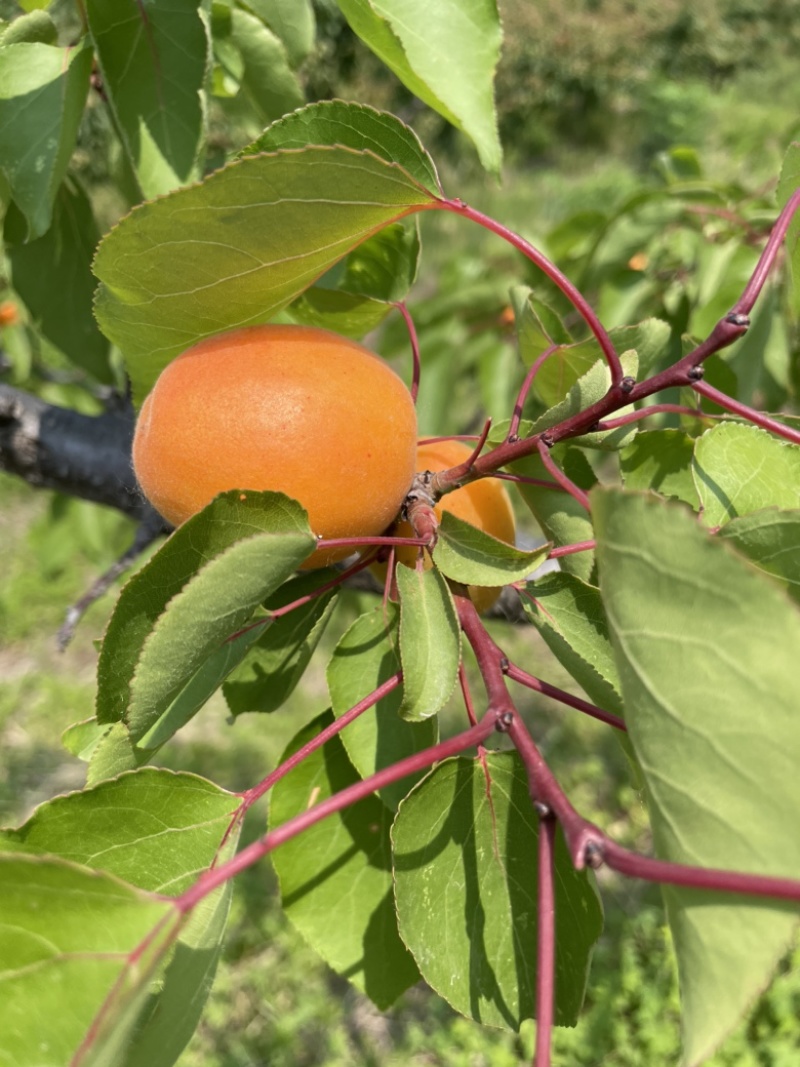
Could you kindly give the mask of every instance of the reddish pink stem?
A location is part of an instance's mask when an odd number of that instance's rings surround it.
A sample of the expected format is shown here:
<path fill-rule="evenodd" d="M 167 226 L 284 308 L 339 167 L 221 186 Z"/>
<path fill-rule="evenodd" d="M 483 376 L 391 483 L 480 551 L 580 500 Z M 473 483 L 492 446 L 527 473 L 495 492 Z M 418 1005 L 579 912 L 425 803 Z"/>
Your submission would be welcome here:
<path fill-rule="evenodd" d="M 590 511 L 590 504 L 588 495 L 570 480 L 566 474 L 560 469 L 552 458 L 549 447 L 540 435 L 536 442 L 537 448 L 543 463 L 548 471 L 562 487 L 569 494 L 588 511 Z"/>
<path fill-rule="evenodd" d="M 546 361 L 560 346 L 552 344 L 541 353 L 534 361 L 526 375 L 516 400 L 506 439 L 511 442 L 518 440 L 518 431 L 521 420 L 525 402 L 536 377 L 541 367 Z"/>
<path fill-rule="evenodd" d="M 414 754 L 344 789 L 291 819 L 252 843 L 227 862 L 208 871 L 182 895 L 174 900 L 180 912 L 189 912 L 218 887 L 258 861 L 275 849 L 330 815 L 349 807 L 378 790 L 408 776 L 426 769 L 436 762 L 458 754 L 483 742 L 496 729 L 497 716 L 488 713 L 476 725 L 452 738 Z"/>
<path fill-rule="evenodd" d="M 536 996 L 536 1039 L 534 1067 L 550 1067 L 555 995 L 555 898 L 554 889 L 556 820 L 546 815 L 539 820 L 538 854 L 537 949 Z"/>
<path fill-rule="evenodd" d="M 738 872 L 721 869 L 696 867 L 645 857 L 624 848 L 602 835 L 602 841 L 591 846 L 587 858 L 589 865 L 598 866 L 603 862 L 612 869 L 630 877 L 690 888 L 759 896 L 800 902 L 800 880 Z"/>
<path fill-rule="evenodd" d="M 580 711 L 594 718 L 623 731 L 627 730 L 625 723 L 621 718 L 554 686 L 547 683 L 524 671 L 512 663 L 508 663 L 505 670 L 506 676 L 512 680 L 561 703 Z"/>
<path fill-rule="evenodd" d="M 739 402 L 701 380 L 692 383 L 692 388 L 696 392 L 729 411 L 746 419 L 750 422 L 764 429 L 772 432 L 795 444 L 800 444 L 800 432 L 746 405 Z"/>
<path fill-rule="evenodd" d="M 281 764 L 257 785 L 241 794 L 243 798 L 241 808 L 237 814 L 241 814 L 298 765 L 367 710 L 372 707 L 402 683 L 402 672 L 397 672 L 379 686 L 371 693 L 347 711 Z"/>
<path fill-rule="evenodd" d="M 412 350 L 413 364 L 412 383 L 410 389 L 411 397 L 415 404 L 417 400 L 421 375 L 421 360 L 418 336 L 413 319 L 405 302 L 398 302 L 393 305 L 401 314 L 405 322 L 408 332 Z"/>
<path fill-rule="evenodd" d="M 593 551 L 596 547 L 596 541 L 593 539 L 558 547 L 551 550 L 548 555 L 548 559 L 556 559 L 561 557 L 586 551 Z"/>
<path fill-rule="evenodd" d="M 434 206 L 453 212 L 471 220 L 503 238 L 525 256 L 547 275 L 570 301 L 584 320 L 597 341 L 609 366 L 613 387 L 618 386 L 625 374 L 617 353 L 609 336 L 592 307 L 572 282 L 546 257 L 530 243 L 501 224 L 458 199 L 443 199 Z"/>

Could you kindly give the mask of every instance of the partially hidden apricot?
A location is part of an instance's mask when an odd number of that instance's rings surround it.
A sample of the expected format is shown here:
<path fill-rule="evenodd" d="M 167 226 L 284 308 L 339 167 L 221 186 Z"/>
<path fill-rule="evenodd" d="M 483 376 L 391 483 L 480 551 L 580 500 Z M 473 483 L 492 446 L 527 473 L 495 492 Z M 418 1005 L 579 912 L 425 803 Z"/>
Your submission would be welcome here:
<path fill-rule="evenodd" d="M 336 538 L 380 535 L 395 519 L 415 473 L 416 413 L 410 394 L 400 377 L 365 347 L 323 329 L 290 325 L 263 325 L 234 330 L 206 339 L 178 356 L 164 369 L 140 411 L 133 444 L 133 462 L 141 489 L 159 513 L 177 526 L 204 507 L 219 493 L 233 488 L 280 491 L 298 500 L 308 512 L 311 528 L 319 537 Z M 352 554 L 350 547 L 314 551 L 304 567 L 319 567 Z"/>
<path fill-rule="evenodd" d="M 444 496 L 434 508 L 440 521 L 444 512 L 449 512 L 498 539 L 511 544 L 515 543 L 515 519 L 509 496 L 500 482 L 496 479 L 484 478 L 466 485 Z M 470 456 L 472 448 L 459 441 L 443 441 L 434 443 L 425 443 L 418 446 L 416 461 L 416 470 L 437 472 L 458 465 Z M 488 610 L 500 594 L 500 588 L 469 586 L 469 594 L 479 612 Z M 396 552 L 398 562 L 407 566 L 415 566 L 418 550 L 413 547 L 399 547 Z M 414 536 L 409 522 L 397 522 L 392 532 L 398 536 Z M 433 566 L 430 557 L 425 553 L 425 567 Z"/>

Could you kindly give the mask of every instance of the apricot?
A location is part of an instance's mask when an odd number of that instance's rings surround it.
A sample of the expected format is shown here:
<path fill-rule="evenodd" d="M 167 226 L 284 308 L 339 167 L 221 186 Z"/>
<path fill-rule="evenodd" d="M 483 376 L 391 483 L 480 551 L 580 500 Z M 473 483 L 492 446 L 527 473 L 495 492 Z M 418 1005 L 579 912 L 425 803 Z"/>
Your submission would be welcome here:
<path fill-rule="evenodd" d="M 142 491 L 158 512 L 175 525 L 183 523 L 223 491 L 236 488 L 280 491 L 298 500 L 307 511 L 312 530 L 322 538 L 380 535 L 396 517 L 416 471 L 416 412 L 408 388 L 388 366 L 360 344 L 318 328 L 289 325 L 263 325 L 234 330 L 204 340 L 178 356 L 163 371 L 140 411 L 133 444 L 133 465 Z M 314 551 L 304 567 L 319 567 L 352 554 L 350 547 Z"/>
<path fill-rule="evenodd" d="M 486 478 L 468 484 L 444 496 L 434 509 L 440 521 L 443 513 L 448 512 L 502 541 L 515 544 L 515 521 L 510 499 L 504 487 L 498 480 Z M 472 448 L 459 441 L 444 441 L 433 443 L 423 443 L 417 447 L 416 470 L 437 472 L 458 465 L 470 456 Z M 502 591 L 498 588 L 469 586 L 469 594 L 479 612 L 488 610 Z M 396 552 L 397 562 L 407 566 L 415 566 L 418 550 L 413 547 L 399 547 Z M 403 521 L 397 523 L 392 532 L 398 536 L 414 536 L 409 522 Z M 430 557 L 425 553 L 425 567 L 433 566 Z M 385 565 L 382 572 L 385 577 Z"/>

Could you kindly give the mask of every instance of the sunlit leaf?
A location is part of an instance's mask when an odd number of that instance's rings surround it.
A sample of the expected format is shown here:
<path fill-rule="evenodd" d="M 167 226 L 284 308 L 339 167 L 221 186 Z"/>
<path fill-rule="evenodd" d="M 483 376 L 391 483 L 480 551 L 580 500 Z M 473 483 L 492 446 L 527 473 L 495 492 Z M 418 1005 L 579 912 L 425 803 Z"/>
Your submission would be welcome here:
<path fill-rule="evenodd" d="M 724 543 L 706 532 L 684 505 L 608 489 L 592 493 L 600 583 L 620 676 L 629 733 L 644 776 L 656 854 L 663 859 L 707 867 L 800 878 L 800 838 L 786 832 L 800 806 L 797 653 L 800 642 L 800 612 L 782 590 Z M 759 898 L 733 898 L 723 893 L 665 887 L 664 894 L 679 965 L 686 1064 L 700 1064 L 732 1029 L 768 982 L 797 925 L 797 906 Z"/>
<path fill-rule="evenodd" d="M 522 1020 L 534 1017 L 537 929 L 537 856 L 538 818 L 532 807 L 525 770 L 516 753 L 488 753 L 485 762 L 463 758 L 444 761 L 414 789 L 401 806 L 392 831 L 397 906 L 401 935 L 411 950 L 425 980 L 458 1011 L 486 1025 L 518 1030 Z M 556 845 L 556 1021 L 561 1025 L 574 1025 L 581 1007 L 592 950 L 602 926 L 602 911 L 590 873 L 575 871 L 560 834 Z"/>
<path fill-rule="evenodd" d="M 282 905 L 294 925 L 331 966 L 369 996 L 383 1010 L 420 977 L 413 960 L 399 938 L 393 902 L 389 832 L 391 813 L 377 797 L 372 796 L 314 825 L 279 848 L 271 856 L 280 881 Z M 338 738 L 333 739 L 280 780 L 270 793 L 270 825 L 273 829 L 359 779 Z M 300 731 L 284 755 L 284 759 L 334 720 L 328 712 Z"/>
<path fill-rule="evenodd" d="M 414 94 L 471 137 L 483 164 L 489 171 L 500 172 L 501 154 L 494 106 L 493 77 L 500 55 L 501 29 L 495 0 L 440 0 L 434 5 L 421 5 L 418 0 L 338 0 L 340 8 L 355 32 Z"/>
<path fill-rule="evenodd" d="M 53 203 L 73 150 L 80 120 L 87 97 L 93 50 L 85 39 L 76 47 L 63 49 L 40 43 L 18 43 L 0 49 L 0 172 L 7 182 L 15 203 L 27 221 L 28 239 L 34 239 L 45 233 L 50 224 Z"/>
<path fill-rule="evenodd" d="M 17 1067 L 61 1067 L 98 1061 L 104 1054 L 122 1052 L 152 979 L 174 940 L 182 917 L 169 902 L 128 885 L 108 874 L 95 872 L 57 858 L 5 853 L 0 854 L 0 955 L 4 967 L 0 976 L 0 1027 L 5 1061 Z M 82 1045 L 94 1022 L 92 1044 Z"/>
<path fill-rule="evenodd" d="M 455 687 L 460 659 L 460 632 L 453 600 L 445 580 L 437 570 L 400 566 L 396 570 L 396 579 L 400 601 L 400 653 L 403 670 L 403 700 L 400 711 L 402 716 L 412 722 L 429 718 L 441 709 Z"/>
<path fill-rule="evenodd" d="M 401 670 L 398 627 L 398 606 L 390 601 L 359 617 L 344 634 L 337 645 L 327 669 L 327 679 L 333 713 L 337 719 Z M 372 708 L 363 713 L 343 731 L 341 738 L 351 762 L 362 778 L 436 743 L 438 731 L 436 719 L 432 718 L 419 722 L 409 722 L 399 716 L 404 690 L 397 686 Z M 420 775 L 414 775 L 379 790 L 380 798 L 394 811 Z"/>
<path fill-rule="evenodd" d="M 710 526 L 719 526 L 733 518 L 771 506 L 793 509 L 800 507 L 800 447 L 782 441 L 767 432 L 756 427 L 739 423 L 726 423 L 714 427 L 699 438 L 695 446 L 693 469 L 695 483 L 703 508 L 703 521 Z"/>

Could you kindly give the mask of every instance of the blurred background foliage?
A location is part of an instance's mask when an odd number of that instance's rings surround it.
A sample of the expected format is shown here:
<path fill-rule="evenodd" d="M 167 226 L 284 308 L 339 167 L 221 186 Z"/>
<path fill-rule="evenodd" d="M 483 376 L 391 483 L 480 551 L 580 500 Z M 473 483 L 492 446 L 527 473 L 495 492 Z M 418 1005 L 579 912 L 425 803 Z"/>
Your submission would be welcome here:
<path fill-rule="evenodd" d="M 686 332 L 701 338 L 739 294 L 776 213 L 774 195 L 783 152 L 800 131 L 797 94 L 800 0 L 500 0 L 506 42 L 497 80 L 498 119 L 507 162 L 500 186 L 481 172 L 471 143 L 413 97 L 352 33 L 333 0 L 314 0 L 314 47 L 289 53 L 271 97 L 248 78 L 236 36 L 218 23 L 207 167 L 219 166 L 279 114 L 303 101 L 339 96 L 392 110 L 415 128 L 441 167 L 445 188 L 506 223 L 540 246 L 581 286 L 609 327 L 656 315 L 671 324 L 675 346 Z M 274 878 L 262 865 L 241 877 L 225 957 L 205 1020 L 180 1062 L 186 1066 L 399 1064 L 505 1067 L 532 1053 L 532 1026 L 518 1036 L 487 1032 L 460 1018 L 424 988 L 413 989 L 386 1018 L 325 967 L 284 920 Z M 92 713 L 94 646 L 109 611 L 108 601 L 94 605 L 65 655 L 55 653 L 55 635 L 65 610 L 128 545 L 133 527 L 117 513 L 32 488 L 0 474 L 0 729 L 4 774 L 0 776 L 0 817 L 14 823 L 47 797 L 82 784 L 83 767 L 60 748 L 60 730 Z M 516 351 L 509 289 L 524 283 L 573 323 L 561 295 L 496 238 L 451 216 L 424 218 L 422 272 L 410 300 L 424 356 L 419 425 L 424 433 L 469 432 L 486 416 L 505 417 L 524 370 Z M 576 1030 L 558 1032 L 558 1058 L 577 1067 L 631 1067 L 679 1060 L 677 984 L 657 891 L 604 876 L 607 928 L 595 959 L 586 1016 Z M 351 593 L 302 685 L 284 710 L 268 719 L 245 715 L 230 728 L 223 703 L 217 699 L 161 754 L 164 764 L 209 775 L 231 789 L 247 787 L 275 763 L 287 740 L 325 703 L 324 656 L 359 608 L 361 594 Z M 625 842 L 647 848 L 645 812 L 620 752 L 604 729 L 527 693 L 522 710 L 579 808 Z M 85 412 L 100 411 L 110 387 L 68 358 L 7 282 L 0 289 L 0 380 Z M 800 382 L 797 333 L 783 314 L 783 290 L 769 286 L 747 340 L 717 364 L 714 376 L 738 375 L 741 399 L 778 411 L 794 404 Z M 800 955 L 794 954 L 751 1018 L 711 1062 L 714 1067 L 788 1067 L 796 1062 L 800 1005 Z M 100 95 L 90 95 L 71 168 L 72 180 L 88 191 L 98 233 L 105 232 L 139 197 Z M 497 622 L 498 634 L 515 658 L 558 685 L 573 687 L 534 633 Z M 408 374 L 408 339 L 401 321 L 392 317 L 370 343 Z M 76 31 L 77 7 L 72 0 L 55 0 L 49 9 L 63 39 Z M 251 837 L 259 833 L 265 813 L 258 807 L 246 826 Z M 20 14 L 17 3 L 0 0 L 0 20 Z M 229 2 L 213 6 L 218 21 L 229 16 Z M 748 359 L 748 345 L 766 353 L 763 360 Z"/>

